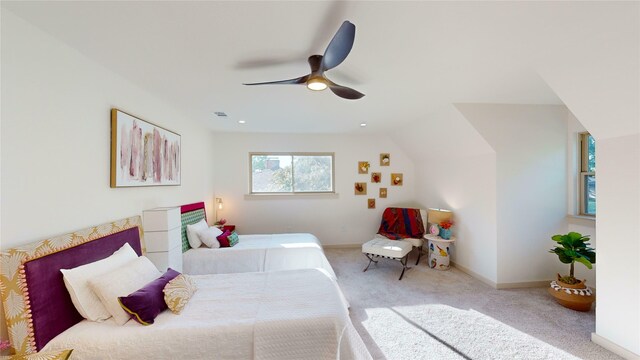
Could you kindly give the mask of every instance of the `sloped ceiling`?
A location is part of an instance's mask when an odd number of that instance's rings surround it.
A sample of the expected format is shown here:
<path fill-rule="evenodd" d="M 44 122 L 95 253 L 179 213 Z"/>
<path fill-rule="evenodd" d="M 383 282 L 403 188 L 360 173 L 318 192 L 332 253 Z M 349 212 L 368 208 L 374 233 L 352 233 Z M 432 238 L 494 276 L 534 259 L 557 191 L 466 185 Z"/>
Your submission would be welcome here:
<path fill-rule="evenodd" d="M 462 102 L 561 104 L 561 100 L 538 73 L 537 62 L 567 53 L 558 51 L 578 42 L 585 43 L 596 33 L 614 36 L 621 25 L 614 17 L 629 12 L 621 5 L 570 3 L 562 4 L 505 2 L 491 3 L 431 2 L 191 2 L 3 2 L 2 7 L 32 23 L 178 109 L 184 114 L 217 131 L 321 133 L 382 132 L 429 116 L 450 104 Z M 244 87 L 242 83 L 293 78 L 308 73 L 307 56 L 321 54 L 340 24 L 346 18 L 357 26 L 355 46 L 346 61 L 326 75 L 338 83 L 353 87 L 367 95 L 357 102 L 340 99 L 328 91 L 312 92 L 301 86 Z M 230 116 L 222 120 L 212 114 L 222 110 Z M 363 129 L 358 126 L 362 121 L 369 125 Z"/>

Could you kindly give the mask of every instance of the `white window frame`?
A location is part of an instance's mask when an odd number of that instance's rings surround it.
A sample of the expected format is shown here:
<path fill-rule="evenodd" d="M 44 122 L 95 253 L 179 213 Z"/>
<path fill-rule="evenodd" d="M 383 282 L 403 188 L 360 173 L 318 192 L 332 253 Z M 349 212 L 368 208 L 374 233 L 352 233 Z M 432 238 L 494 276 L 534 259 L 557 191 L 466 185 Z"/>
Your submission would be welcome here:
<path fill-rule="evenodd" d="M 579 151 L 578 172 L 578 188 L 579 208 L 578 215 L 596 218 L 597 210 L 595 214 L 590 214 L 586 212 L 586 190 L 585 185 L 587 176 L 596 176 L 595 171 L 588 171 L 588 136 L 590 136 L 590 132 L 582 132 L 578 134 Z"/>
<path fill-rule="evenodd" d="M 336 194 L 335 185 L 335 153 L 331 152 L 250 152 L 248 158 L 249 162 L 249 195 L 302 195 L 325 194 Z M 292 187 L 293 191 L 289 192 L 257 192 L 253 191 L 253 179 L 252 156 L 270 156 L 278 156 L 331 156 L 331 190 L 325 191 L 295 191 L 294 185 L 295 183 L 295 174 L 293 164 L 293 158 L 292 161 Z"/>

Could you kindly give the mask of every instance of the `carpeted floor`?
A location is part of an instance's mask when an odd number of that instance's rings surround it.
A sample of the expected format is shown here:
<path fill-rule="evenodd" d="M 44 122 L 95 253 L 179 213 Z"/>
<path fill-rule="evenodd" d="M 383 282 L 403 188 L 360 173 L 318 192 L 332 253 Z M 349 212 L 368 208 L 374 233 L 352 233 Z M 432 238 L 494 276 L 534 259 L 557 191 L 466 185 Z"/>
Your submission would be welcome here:
<path fill-rule="evenodd" d="M 429 270 L 424 255 L 419 265 L 415 266 L 415 256 L 410 257 L 411 269 L 406 272 L 402 281 L 398 281 L 402 266 L 396 261 L 385 259 L 371 266 L 367 272 L 361 272 L 368 262 L 358 249 L 325 249 L 326 254 L 338 277 L 338 281 L 350 304 L 352 321 L 375 359 L 589 359 L 622 359 L 590 341 L 590 336 L 595 328 L 595 312 L 582 313 L 573 311 L 556 304 L 543 288 L 496 290 L 454 268 L 448 271 Z"/>

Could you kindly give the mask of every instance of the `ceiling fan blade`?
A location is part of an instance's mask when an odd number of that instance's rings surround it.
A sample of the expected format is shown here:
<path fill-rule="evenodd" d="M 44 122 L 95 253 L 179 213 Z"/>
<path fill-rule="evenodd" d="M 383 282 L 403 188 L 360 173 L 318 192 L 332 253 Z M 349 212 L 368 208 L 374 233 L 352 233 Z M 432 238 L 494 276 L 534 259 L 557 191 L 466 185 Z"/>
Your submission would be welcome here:
<path fill-rule="evenodd" d="M 329 80 L 325 78 L 330 89 L 334 94 L 340 97 L 347 99 L 354 100 L 359 99 L 365 96 L 365 94 L 363 94 L 354 89 L 336 84 Z"/>
<path fill-rule="evenodd" d="M 310 75 L 306 75 L 301 77 L 287 80 L 274 81 L 268 82 L 248 83 L 243 83 L 243 85 L 259 85 L 280 84 L 303 84 L 308 80 L 309 76 Z"/>
<path fill-rule="evenodd" d="M 259 58 L 251 60 L 246 60 L 240 61 L 235 64 L 233 68 L 238 70 L 251 69 L 263 68 L 268 67 L 273 67 L 292 64 L 298 63 L 302 63 L 300 55 L 296 57 L 281 57 L 263 58 Z"/>
<path fill-rule="evenodd" d="M 334 0 L 326 6 L 328 7 L 321 20 L 319 16 L 308 19 L 311 21 L 317 20 L 317 29 L 319 30 L 314 32 L 315 34 L 306 53 L 309 54 L 313 54 L 318 53 L 319 50 L 326 46 L 326 40 L 330 38 L 333 34 L 332 30 L 339 27 L 341 24 L 341 19 L 345 18 L 347 7 L 349 7 L 349 2 L 338 0 Z M 323 1 L 323 5 L 327 4 L 327 1 Z"/>
<path fill-rule="evenodd" d="M 352 49 L 355 37 L 355 25 L 348 21 L 344 21 L 327 47 L 323 56 L 321 69 L 324 71 L 331 69 L 343 62 Z"/>

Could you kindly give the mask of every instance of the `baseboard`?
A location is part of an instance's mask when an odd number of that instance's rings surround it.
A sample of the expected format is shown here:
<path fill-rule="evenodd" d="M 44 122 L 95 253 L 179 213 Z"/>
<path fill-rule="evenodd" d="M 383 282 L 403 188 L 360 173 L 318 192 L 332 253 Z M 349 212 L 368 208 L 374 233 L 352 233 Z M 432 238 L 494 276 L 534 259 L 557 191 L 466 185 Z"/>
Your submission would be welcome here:
<path fill-rule="evenodd" d="M 551 281 L 535 281 L 525 282 L 503 283 L 497 283 L 467 268 L 463 266 L 452 261 L 450 264 L 465 273 L 490 286 L 496 289 L 510 289 L 521 288 L 544 287 L 548 287 L 550 282 Z"/>
<path fill-rule="evenodd" d="M 450 265 L 461 271 L 490 286 L 494 288 L 497 288 L 497 284 L 491 280 L 467 268 L 452 261 L 451 260 Z"/>
<path fill-rule="evenodd" d="M 350 249 L 361 248 L 362 246 L 362 244 L 324 244 L 321 246 L 325 249 Z"/>
<path fill-rule="evenodd" d="M 626 349 L 599 335 L 595 333 L 591 333 L 591 341 L 610 351 L 626 359 L 631 360 L 640 360 L 640 355 Z"/>
<path fill-rule="evenodd" d="M 544 280 L 542 281 L 534 281 L 522 282 L 502 283 L 498 283 L 496 287 L 496 289 L 511 289 L 524 288 L 545 287 L 549 287 L 551 281 L 549 280 Z"/>
<path fill-rule="evenodd" d="M 545 287 L 549 287 L 552 280 L 542 280 L 540 281 L 517 282 L 509 283 L 498 283 L 496 289 L 511 289 L 524 288 Z M 596 293 L 596 288 L 592 286 L 588 286 L 592 291 L 595 296 Z"/>

